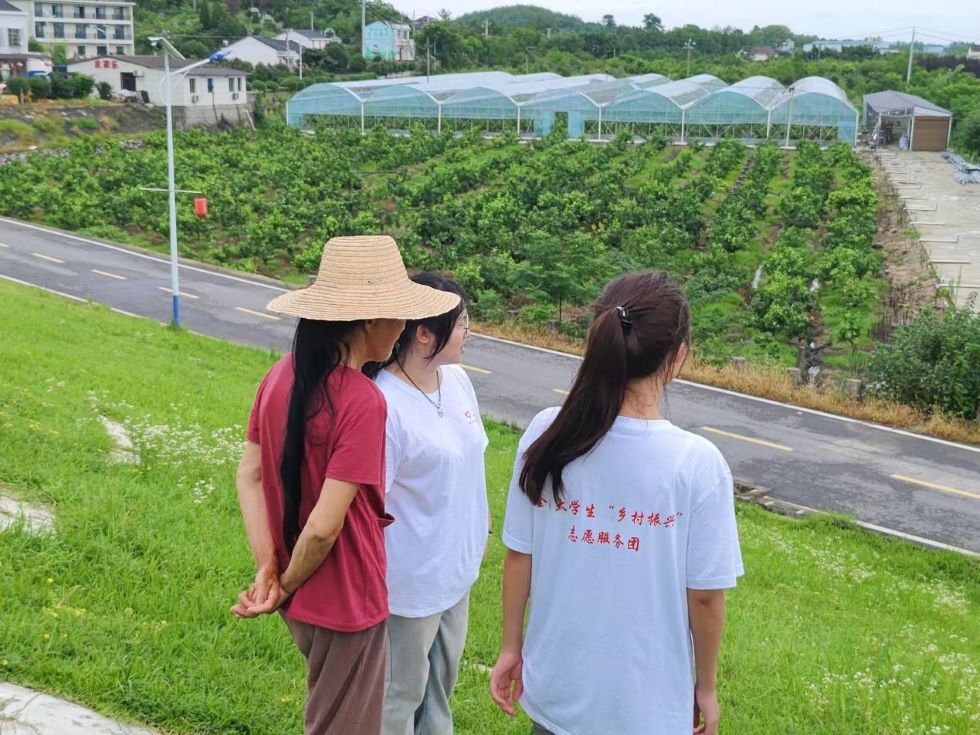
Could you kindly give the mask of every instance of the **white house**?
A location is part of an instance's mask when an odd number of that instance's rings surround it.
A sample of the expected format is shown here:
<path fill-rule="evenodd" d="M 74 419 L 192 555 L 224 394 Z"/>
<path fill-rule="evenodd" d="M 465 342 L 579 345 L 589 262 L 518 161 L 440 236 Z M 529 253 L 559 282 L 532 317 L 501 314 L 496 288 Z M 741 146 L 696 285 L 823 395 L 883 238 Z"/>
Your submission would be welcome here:
<path fill-rule="evenodd" d="M 966 59 L 980 59 L 980 45 L 973 45 L 971 44 L 967 50 Z"/>
<path fill-rule="evenodd" d="M 751 49 L 749 57 L 752 61 L 765 62 L 770 60 L 776 57 L 777 53 L 772 47 L 766 46 L 759 46 Z"/>
<path fill-rule="evenodd" d="M 308 50 L 321 50 L 330 44 L 339 43 L 343 42 L 332 29 L 328 28 L 323 31 L 296 29 L 285 31 L 276 36 L 274 40 L 284 41 L 288 40 L 297 43 Z"/>
<path fill-rule="evenodd" d="M 0 56 L 23 55 L 28 52 L 28 15 L 19 8 L 4 0 L 0 0 Z"/>
<path fill-rule="evenodd" d="M 191 70 L 185 74 L 180 74 L 178 69 L 193 64 L 194 60 L 171 60 L 171 71 L 178 70 L 172 81 L 172 102 L 177 122 L 183 127 L 198 125 L 214 125 L 224 121 L 234 124 L 250 121 L 251 110 L 246 87 L 247 72 L 209 64 Z M 108 82 L 117 95 L 133 94 L 154 105 L 164 106 L 164 58 L 160 56 L 123 56 L 119 57 L 102 57 L 78 61 L 68 65 L 68 72 L 91 76 L 97 83 Z"/>
<path fill-rule="evenodd" d="M 31 38 L 50 46 L 64 46 L 68 58 L 131 54 L 135 53 L 133 12 L 136 4 L 125 0 L 71 0 L 67 2 L 41 2 L 37 0 L 6 0 L 26 13 L 30 19 L 29 28 Z"/>
<path fill-rule="evenodd" d="M 225 47 L 228 52 L 225 58 L 229 60 L 240 60 L 256 65 L 274 66 L 283 65 L 294 68 L 299 64 L 301 54 L 304 47 L 291 38 L 288 43 L 284 40 L 261 36 L 248 36 Z"/>

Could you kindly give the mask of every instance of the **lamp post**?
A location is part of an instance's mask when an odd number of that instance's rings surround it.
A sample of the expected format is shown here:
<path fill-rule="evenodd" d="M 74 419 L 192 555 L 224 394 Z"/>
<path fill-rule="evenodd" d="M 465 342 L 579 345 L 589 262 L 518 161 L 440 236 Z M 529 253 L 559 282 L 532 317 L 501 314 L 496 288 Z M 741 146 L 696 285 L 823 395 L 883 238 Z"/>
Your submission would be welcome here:
<path fill-rule="evenodd" d="M 166 115 L 168 180 L 167 188 L 169 213 L 169 234 L 172 302 L 172 322 L 175 327 L 180 327 L 179 281 L 178 262 L 175 174 L 172 109 L 173 75 L 185 76 L 193 69 L 221 59 L 228 54 L 227 50 L 218 51 L 207 58 L 182 67 L 172 73 L 169 60 L 171 53 L 179 60 L 185 59 L 172 45 L 168 40 L 162 37 L 149 37 L 148 41 L 155 47 L 162 47 L 164 52 L 164 76 L 161 82 L 161 88 L 164 92 Z"/>

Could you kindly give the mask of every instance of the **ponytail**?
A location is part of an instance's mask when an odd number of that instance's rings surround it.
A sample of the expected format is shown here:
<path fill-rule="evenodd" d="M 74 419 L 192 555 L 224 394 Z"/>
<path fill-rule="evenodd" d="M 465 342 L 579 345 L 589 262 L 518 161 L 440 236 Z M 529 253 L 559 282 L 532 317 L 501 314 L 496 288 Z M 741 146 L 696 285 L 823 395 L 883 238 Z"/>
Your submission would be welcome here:
<path fill-rule="evenodd" d="M 533 504 L 540 504 L 549 477 L 555 502 L 561 498 L 564 490 L 562 472 L 568 464 L 591 451 L 612 427 L 622 407 L 629 381 L 655 374 L 669 364 L 689 335 L 690 312 L 682 292 L 661 273 L 642 272 L 625 275 L 608 284 L 597 301 L 582 363 L 567 397 L 555 420 L 526 450 L 519 480 L 520 488 Z"/>

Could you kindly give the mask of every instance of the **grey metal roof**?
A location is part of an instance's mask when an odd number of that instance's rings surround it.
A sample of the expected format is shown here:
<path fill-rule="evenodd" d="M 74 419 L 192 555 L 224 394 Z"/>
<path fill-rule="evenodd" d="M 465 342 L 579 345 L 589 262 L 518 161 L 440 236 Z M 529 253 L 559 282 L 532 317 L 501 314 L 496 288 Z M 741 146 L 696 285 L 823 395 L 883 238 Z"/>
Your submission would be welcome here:
<path fill-rule="evenodd" d="M 264 36 L 256 36 L 258 35 L 252 37 L 270 47 L 278 51 L 283 51 L 287 50 L 287 41 Z M 298 42 L 293 41 L 289 41 L 288 44 L 289 49 L 295 52 L 299 53 L 302 47 Z"/>
<path fill-rule="evenodd" d="M 934 114 L 940 116 L 951 116 L 950 111 L 943 108 L 918 96 L 891 90 L 864 95 L 864 105 L 879 114 L 908 114 L 912 111 L 916 114 Z"/>
<path fill-rule="evenodd" d="M 19 8 L 13 5 L 5 0 L 0 0 L 0 12 L 7 12 L 24 13 Z"/>
<path fill-rule="evenodd" d="M 163 71 L 165 67 L 163 55 L 127 55 L 107 56 L 103 55 L 86 59 L 80 62 L 75 62 L 67 66 L 103 58 L 125 62 L 146 68 Z M 189 76 L 211 77 L 248 76 L 248 72 L 227 67 L 222 67 L 211 64 L 207 64 L 187 72 Z M 197 62 L 193 59 L 175 60 L 170 61 L 170 69 L 177 70 Z"/>

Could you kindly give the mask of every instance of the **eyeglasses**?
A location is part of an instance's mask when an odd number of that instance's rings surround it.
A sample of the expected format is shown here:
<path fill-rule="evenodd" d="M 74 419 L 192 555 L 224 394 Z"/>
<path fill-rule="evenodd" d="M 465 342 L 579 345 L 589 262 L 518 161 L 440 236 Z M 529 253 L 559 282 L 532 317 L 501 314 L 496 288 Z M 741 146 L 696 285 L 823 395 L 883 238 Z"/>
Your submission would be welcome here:
<path fill-rule="evenodd" d="M 470 330 L 469 325 L 469 319 L 467 314 L 457 320 L 454 328 L 462 327 L 464 331 L 464 335 L 468 335 Z"/>

